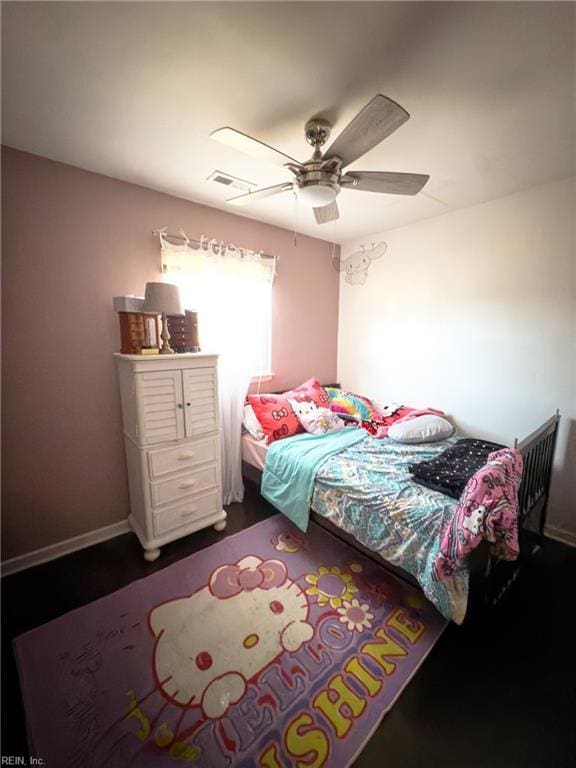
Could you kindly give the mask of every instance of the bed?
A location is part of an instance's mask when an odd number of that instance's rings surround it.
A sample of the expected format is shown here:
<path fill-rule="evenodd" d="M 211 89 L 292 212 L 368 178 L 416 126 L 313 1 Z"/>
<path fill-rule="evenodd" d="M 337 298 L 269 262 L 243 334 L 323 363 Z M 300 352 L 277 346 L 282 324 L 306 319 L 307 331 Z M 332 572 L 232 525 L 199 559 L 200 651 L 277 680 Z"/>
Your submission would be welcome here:
<path fill-rule="evenodd" d="M 433 562 L 438 553 L 440 532 L 452 515 L 457 502 L 444 494 L 423 487 L 412 481 L 408 468 L 411 464 L 431 459 L 443 452 L 457 438 L 416 445 L 399 444 L 387 438 L 377 439 L 367 434 L 361 441 L 328 458 L 320 467 L 314 481 L 310 514 L 312 520 L 380 562 L 385 561 L 388 568 L 409 581 L 417 584 L 444 615 L 458 623 L 464 621 L 470 596 L 475 608 L 498 603 L 518 574 L 523 561 L 536 549 L 543 532 L 559 415 L 556 414 L 524 440 L 513 445 L 523 454 L 524 472 L 519 494 L 520 559 L 513 563 L 504 563 L 491 556 L 487 545 L 478 547 L 467 559 L 464 568 L 445 581 L 434 579 Z M 268 450 L 265 442 L 245 433 L 242 438 L 243 475 L 249 481 L 260 484 Z"/>

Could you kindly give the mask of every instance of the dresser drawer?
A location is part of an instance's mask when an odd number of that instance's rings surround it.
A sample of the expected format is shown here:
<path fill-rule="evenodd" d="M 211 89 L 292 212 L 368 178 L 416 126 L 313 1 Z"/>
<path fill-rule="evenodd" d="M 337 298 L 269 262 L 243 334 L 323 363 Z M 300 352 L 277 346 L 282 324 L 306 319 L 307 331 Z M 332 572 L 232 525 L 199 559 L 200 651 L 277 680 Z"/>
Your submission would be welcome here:
<path fill-rule="evenodd" d="M 166 509 L 159 511 L 153 513 L 153 526 L 155 535 L 159 536 L 169 531 L 186 526 L 204 517 L 220 510 L 219 497 L 218 491 L 213 492 L 199 497 L 192 497 L 188 501 L 179 503 Z"/>
<path fill-rule="evenodd" d="M 165 449 L 156 449 L 148 451 L 148 462 L 150 474 L 153 478 L 194 467 L 203 464 L 216 461 L 219 443 L 218 436 L 211 438 L 190 443 L 185 443 L 178 446 Z"/>
<path fill-rule="evenodd" d="M 174 501 L 191 494 L 195 494 L 199 492 L 217 487 L 219 483 L 219 478 L 217 477 L 218 465 L 214 465 L 209 467 L 191 472 L 187 472 L 168 480 L 150 482 L 152 503 L 154 507 Z"/>

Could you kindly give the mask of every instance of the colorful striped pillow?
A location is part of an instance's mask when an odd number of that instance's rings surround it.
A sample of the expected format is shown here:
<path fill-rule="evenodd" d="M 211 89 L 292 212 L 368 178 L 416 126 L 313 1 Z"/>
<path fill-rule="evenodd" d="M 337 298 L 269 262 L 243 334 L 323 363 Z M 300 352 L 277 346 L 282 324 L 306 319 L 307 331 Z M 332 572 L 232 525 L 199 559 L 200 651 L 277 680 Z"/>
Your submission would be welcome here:
<path fill-rule="evenodd" d="M 337 413 L 342 413 L 354 416 L 359 416 L 362 421 L 371 421 L 380 419 L 380 415 L 376 406 L 371 400 L 365 397 L 348 392 L 338 388 L 326 387 L 325 389 L 330 399 L 330 410 Z"/>

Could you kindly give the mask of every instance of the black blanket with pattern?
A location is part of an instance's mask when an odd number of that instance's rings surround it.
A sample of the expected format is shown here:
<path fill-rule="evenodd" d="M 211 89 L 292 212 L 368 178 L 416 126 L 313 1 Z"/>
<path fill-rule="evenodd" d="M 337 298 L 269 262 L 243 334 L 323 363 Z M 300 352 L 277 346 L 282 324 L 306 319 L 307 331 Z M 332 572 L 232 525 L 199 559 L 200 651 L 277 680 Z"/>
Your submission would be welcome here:
<path fill-rule="evenodd" d="M 434 490 L 438 491 L 457 499 L 461 496 L 468 481 L 473 475 L 487 463 L 489 454 L 506 446 L 482 440 L 465 438 L 460 440 L 435 459 L 412 465 L 409 468 L 415 482 Z"/>

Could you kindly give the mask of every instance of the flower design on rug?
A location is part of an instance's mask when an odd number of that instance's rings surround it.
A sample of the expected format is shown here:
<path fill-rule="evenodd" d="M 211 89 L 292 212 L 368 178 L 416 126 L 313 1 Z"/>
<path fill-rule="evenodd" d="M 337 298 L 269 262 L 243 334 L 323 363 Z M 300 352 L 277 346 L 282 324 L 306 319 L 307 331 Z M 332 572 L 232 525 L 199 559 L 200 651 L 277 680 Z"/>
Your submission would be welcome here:
<path fill-rule="evenodd" d="M 305 579 L 311 586 L 306 590 L 306 594 L 317 597 L 317 603 L 321 606 L 328 604 L 335 609 L 341 607 L 343 602 L 352 600 L 353 594 L 359 591 L 355 585 L 351 574 L 345 572 L 337 566 L 329 568 L 324 566 L 320 566 L 317 573 L 306 575 Z"/>
<path fill-rule="evenodd" d="M 354 598 L 351 602 L 344 601 L 343 606 L 337 609 L 339 615 L 339 621 L 347 625 L 347 630 L 361 632 L 365 629 L 370 629 L 372 625 L 371 622 L 374 618 L 374 614 L 370 612 L 370 606 L 366 603 L 360 604 L 358 600 Z"/>
<path fill-rule="evenodd" d="M 303 549 L 306 549 L 304 538 L 289 532 L 285 532 L 278 534 L 277 538 L 273 539 L 274 546 L 277 551 L 289 553 L 291 554 L 296 553 Z"/>

